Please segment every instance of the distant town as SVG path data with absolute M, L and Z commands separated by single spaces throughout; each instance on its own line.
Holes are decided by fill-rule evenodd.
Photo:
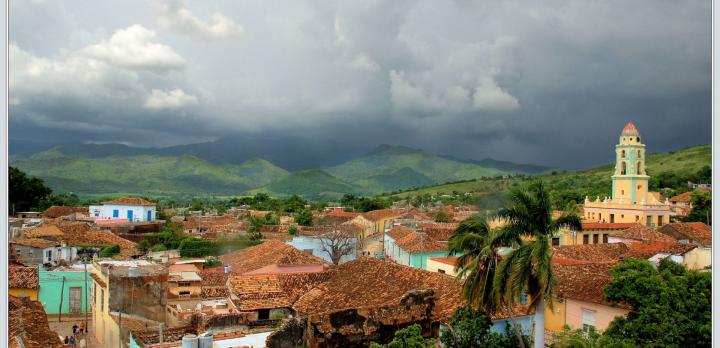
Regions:
M 149 348 L 314 347 L 642 347 L 647 346 L 710 347 L 712 225 L 710 146 L 697 146 L 670 153 L 650 153 L 638 128 L 631 122 L 618 126 L 613 165 L 578 171 L 563 171 L 541 167 L 481 167 L 426 155 L 422 161 L 450 170 L 434 179 L 417 169 L 392 168 L 393 176 L 378 174 L 353 177 L 350 166 L 332 168 L 333 175 L 354 180 L 349 186 L 318 172 L 307 174 L 288 191 L 286 172 L 260 186 L 243 186 L 244 195 L 216 195 L 226 187 L 203 183 L 211 196 L 116 195 L 69 192 L 58 188 L 77 185 L 68 178 L 43 177 L 30 162 L 10 168 L 9 273 L 9 347 L 145 347 Z M 412 149 L 385 147 L 367 156 L 419 156 Z M 314 179 L 323 180 L 322 186 L 313 187 Z M 100 186 L 99 171 L 91 174 Z M 187 184 L 187 192 L 195 192 L 192 182 Z

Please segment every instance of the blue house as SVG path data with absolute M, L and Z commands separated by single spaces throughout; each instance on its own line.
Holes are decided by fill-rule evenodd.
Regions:
M 437 257 L 444 257 L 448 255 L 447 248 L 447 241 L 438 240 L 434 234 L 417 231 L 415 229 L 403 226 L 397 226 L 385 234 L 384 239 L 384 249 L 387 257 L 397 263 L 404 265 L 427 270 L 428 258 Z

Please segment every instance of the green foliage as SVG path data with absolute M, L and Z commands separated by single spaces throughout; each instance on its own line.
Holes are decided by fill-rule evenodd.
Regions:
M 356 196 L 352 194 L 345 194 L 341 199 L 341 204 L 347 208 L 352 208 L 353 211 L 357 211 L 364 212 L 381 209 L 388 208 L 390 205 L 390 200 L 378 197 L 372 198 Z
M 312 226 L 313 221 L 313 217 L 312 212 L 308 209 L 304 209 L 295 214 L 294 219 L 296 223 L 302 226 Z
M 44 185 L 43 180 L 33 177 L 28 176 L 17 168 L 11 166 L 9 169 L 9 176 L 8 180 L 9 188 L 9 213 L 14 214 L 15 212 L 32 210 L 40 208 L 41 201 L 48 198 L 52 194 L 52 190 Z
M 608 336 L 600 335 L 594 328 L 590 328 L 588 333 L 583 332 L 582 329 L 572 330 L 566 324 L 561 334 L 557 336 L 550 348 L 603 348 L 607 347 L 612 348 L 632 348 L 637 347 L 632 342 L 623 338 L 616 338 Z
M 370 346 L 372 348 L 431 348 L 435 347 L 435 340 L 423 338 L 421 325 L 414 324 L 398 330 L 395 333 L 394 339 L 386 345 L 381 345 L 373 342 Z
M 481 311 L 475 311 L 468 307 L 458 307 L 451 318 L 448 330 L 442 332 L 440 340 L 445 347 L 454 348 L 469 348 L 480 347 L 513 348 L 519 346 L 516 336 L 512 333 L 510 328 L 507 326 L 505 335 L 491 332 L 492 320 Z M 529 343 L 529 337 L 524 337 L 527 343 Z
M 712 220 L 711 221 L 712 213 L 712 206 L 711 197 L 710 193 L 704 192 L 696 191 L 692 193 L 691 202 L 693 207 L 689 215 L 683 219 L 683 221 L 690 222 L 696 221 L 705 223 L 711 226 Z
M 201 257 L 218 255 L 219 251 L 219 247 L 214 241 L 197 239 L 187 238 L 181 242 L 179 246 L 179 250 L 181 257 Z
M 305 205 L 309 203 L 299 196 L 295 194 L 284 200 L 282 206 L 282 210 L 286 212 L 299 212 L 305 209 Z
M 163 244 L 156 244 L 158 245 L 154 245 L 150 250 L 152 252 L 166 251 L 167 249 L 165 245 Z
M 113 245 L 105 247 L 99 252 L 99 257 L 102 258 L 109 258 L 114 256 L 120 253 L 120 246 L 118 245 Z
M 613 279 L 604 289 L 608 301 L 628 303 L 633 307 L 628 316 L 615 318 L 603 335 L 617 340 L 626 339 L 636 346 L 651 347 L 694 347 L 711 346 L 711 272 L 687 271 L 684 267 L 672 264 L 669 260 L 660 263 L 657 270 L 647 260 L 625 259 L 610 271 Z
M 222 264 L 221 261 L 216 258 L 208 258 L 203 265 L 203 267 L 204 269 L 217 267 L 221 265 Z
M 440 210 L 435 214 L 434 219 L 434 221 L 440 223 L 446 223 L 451 221 L 450 215 L 446 212 L 444 210 Z
M 297 235 L 299 233 L 298 229 L 294 226 L 292 226 L 288 229 L 288 233 L 291 235 Z
M 164 245 L 167 250 L 171 250 L 178 249 L 182 240 L 188 237 L 183 231 L 181 224 L 167 221 L 160 231 L 161 232 L 147 234 L 145 240 L 138 245 L 138 248 L 145 250 L 150 249 L 160 244 Z

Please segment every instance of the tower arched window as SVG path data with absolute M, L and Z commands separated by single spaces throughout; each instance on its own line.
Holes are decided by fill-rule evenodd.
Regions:
M 626 157 L 626 153 L 625 150 L 621 150 L 621 158 L 625 158 Z
M 641 158 L 642 156 L 641 155 L 641 151 L 639 150 L 637 150 L 637 158 Z
M 626 162 L 621 162 L 621 175 L 626 175 L 627 173 L 627 166 Z
M 637 174 L 641 174 L 643 173 L 642 168 L 642 162 L 638 162 L 637 165 Z

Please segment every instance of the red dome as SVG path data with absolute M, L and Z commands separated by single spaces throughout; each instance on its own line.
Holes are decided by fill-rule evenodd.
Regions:
M 628 122 L 624 128 L 623 127 L 622 134 L 624 136 L 634 136 L 639 135 L 639 133 L 637 129 L 633 123 L 632 122 Z

